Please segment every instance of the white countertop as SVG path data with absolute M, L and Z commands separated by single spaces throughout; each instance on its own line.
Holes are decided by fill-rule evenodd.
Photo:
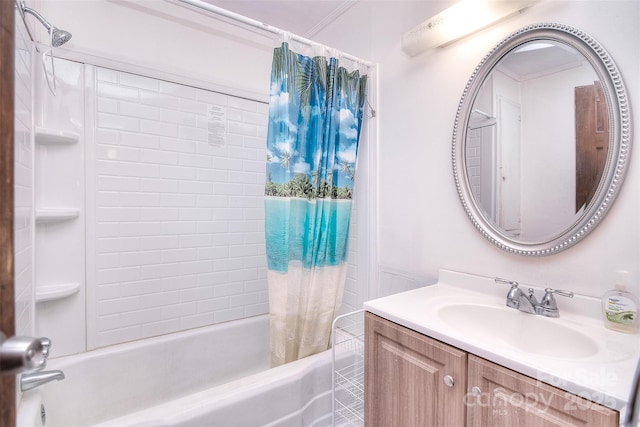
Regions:
M 367 311 L 411 329 L 541 381 L 617 410 L 621 412 L 621 421 L 628 400 L 634 373 L 640 356 L 640 336 L 612 331 L 604 327 L 600 307 L 602 302 L 599 298 L 577 295 L 572 299 L 556 296 L 560 312 L 560 318 L 549 318 L 520 312 L 505 306 L 509 286 L 494 283 L 494 278 L 490 278 L 445 270 L 441 270 L 439 280 L 437 284 L 369 301 L 363 305 Z M 441 316 L 443 307 L 452 306 L 447 309 L 472 311 L 478 305 L 496 311 L 501 317 L 508 316 L 509 324 L 499 325 L 494 324 L 482 331 L 485 319 L 480 319 L 468 328 L 461 328 L 459 322 L 451 322 Z M 563 330 L 571 336 L 573 330 L 589 344 L 586 348 L 593 350 L 588 354 L 577 357 L 567 355 L 580 346 L 579 342 L 566 346 L 567 354 L 556 354 L 553 347 L 545 347 L 545 336 L 536 336 L 536 330 L 530 330 L 531 321 L 545 331 L 558 330 L 558 337 Z M 505 336 L 518 336 L 513 341 L 525 342 L 533 351 L 523 351 L 516 342 L 513 346 Z M 538 288 L 535 292 L 539 300 L 544 292 Z M 521 285 L 522 290 L 526 292 L 528 285 Z

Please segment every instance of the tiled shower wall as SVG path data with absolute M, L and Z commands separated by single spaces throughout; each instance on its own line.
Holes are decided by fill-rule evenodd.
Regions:
M 21 18 L 16 8 L 15 27 L 15 117 L 14 121 L 15 135 L 15 170 L 14 174 L 15 184 L 15 226 L 14 230 L 15 258 L 15 313 L 16 335 L 30 336 L 34 334 L 33 263 L 33 156 L 32 133 L 32 50 L 30 41 Z
M 265 145 L 268 104 L 103 68 L 94 68 L 95 114 L 93 153 L 89 152 L 87 160 L 88 194 L 96 194 L 88 199 L 87 216 L 88 281 L 88 343 L 88 349 L 256 315 L 268 312 L 264 234 L 263 196 L 265 177 Z

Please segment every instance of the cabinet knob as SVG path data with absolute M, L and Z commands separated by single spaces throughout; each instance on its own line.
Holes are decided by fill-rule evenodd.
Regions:
M 481 389 L 477 386 L 473 386 L 471 390 L 472 395 L 477 397 L 482 395 L 482 393 Z
M 445 376 L 444 377 L 444 382 L 447 387 L 453 387 L 455 383 L 453 376 L 447 375 Z

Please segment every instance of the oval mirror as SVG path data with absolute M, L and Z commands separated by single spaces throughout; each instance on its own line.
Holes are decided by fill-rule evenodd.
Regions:
M 460 101 L 454 126 L 452 154 L 455 183 L 462 203 L 470 219 L 483 236 L 502 249 L 517 254 L 535 256 L 549 255 L 571 247 L 582 239 L 601 221 L 618 192 L 626 170 L 630 152 L 631 132 L 629 104 L 622 79 L 612 58 L 594 39 L 579 30 L 565 25 L 545 23 L 526 27 L 508 36 L 487 54 L 472 74 Z

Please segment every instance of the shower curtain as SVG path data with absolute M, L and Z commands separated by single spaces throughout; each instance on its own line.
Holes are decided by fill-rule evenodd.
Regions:
M 365 99 L 367 76 L 356 71 L 350 72 L 338 65 L 338 58 L 311 57 L 292 52 L 286 42 L 274 50 L 271 81 L 267 146 L 267 178 L 265 188 L 265 223 L 271 334 L 271 364 L 276 366 L 326 350 L 329 345 L 331 324 L 340 305 L 346 277 L 346 260 L 356 160 Z

